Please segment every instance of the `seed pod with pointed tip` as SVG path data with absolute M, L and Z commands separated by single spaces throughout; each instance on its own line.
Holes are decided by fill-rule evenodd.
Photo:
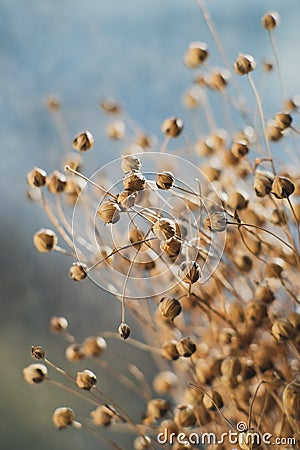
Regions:
M 120 207 L 123 211 L 125 211 L 133 207 L 135 203 L 136 197 L 136 192 L 128 191 L 129 190 L 125 190 L 118 194 L 117 198 L 117 202 Z
M 170 189 L 173 185 L 175 181 L 175 179 L 174 175 L 170 172 L 162 172 L 160 173 L 159 174 L 158 172 L 156 185 L 161 189 L 166 190 Z
M 292 195 L 295 189 L 295 186 L 292 181 L 285 177 L 276 176 L 274 179 L 272 186 L 272 194 L 278 199 L 282 199 L 287 198 L 291 195 Z
M 235 72 L 239 75 L 244 75 L 248 74 L 254 70 L 256 66 L 256 64 L 255 60 L 251 55 L 247 54 L 242 54 L 240 53 L 237 58 L 234 64 L 234 66 Z
M 175 237 L 173 237 L 161 243 L 161 248 L 166 254 L 169 258 L 175 258 L 179 255 L 181 248 L 181 240 Z
M 179 136 L 181 133 L 183 129 L 183 122 L 180 118 L 173 117 L 166 119 L 162 124 L 161 129 L 163 133 L 167 136 L 171 138 L 175 138 Z
M 77 372 L 76 381 L 76 385 L 81 389 L 87 390 L 91 390 L 92 387 L 96 385 L 97 381 L 97 378 L 95 374 L 90 370 L 87 369 L 80 372 Z
M 112 411 L 106 406 L 104 405 L 100 405 L 97 409 L 91 412 L 91 416 L 94 424 L 97 426 L 109 426 L 111 423 L 113 419 L 114 415 Z
M 296 420 L 300 420 L 300 386 L 297 382 L 292 382 L 286 386 L 283 392 L 283 403 L 284 409 L 287 415 L 293 419 Z
M 181 313 L 182 309 L 182 307 L 180 303 L 177 299 L 169 297 L 164 297 L 166 298 L 162 298 L 159 304 L 159 310 L 162 316 L 167 319 L 172 320 L 173 320 Z
M 40 359 L 44 360 L 45 356 L 45 350 L 40 346 L 32 346 L 31 349 L 31 356 L 35 359 Z
M 48 191 L 54 194 L 57 194 L 62 192 L 65 191 L 67 184 L 67 180 L 66 176 L 58 171 L 55 171 L 51 174 L 50 174 L 47 180 Z
M 44 364 L 34 363 L 36 364 L 31 364 L 23 369 L 23 375 L 26 382 L 30 384 L 38 384 L 44 381 L 47 376 L 48 371 L 46 366 Z
M 123 184 L 124 190 L 127 190 L 132 192 L 136 192 L 144 189 L 146 180 L 145 179 L 145 178 L 141 173 L 137 172 L 129 172 L 123 179 Z
M 265 278 L 276 278 L 280 279 L 283 271 L 283 268 L 281 264 L 274 262 L 270 261 L 272 262 L 268 262 L 265 266 L 264 274 Z
M 222 396 L 218 393 L 220 392 L 214 390 L 209 392 L 209 396 L 205 394 L 203 398 L 203 404 L 207 410 L 213 410 L 220 409 L 222 408 L 224 403 L 223 402 Z
M 263 28 L 264 28 L 269 31 L 276 28 L 278 25 L 280 21 L 280 17 L 278 12 L 274 11 L 268 11 L 263 15 L 261 20 Z
M 278 341 L 281 342 L 285 342 L 290 339 L 294 338 L 295 331 L 291 324 L 285 319 L 278 319 L 274 321 L 271 331 L 272 336 Z
M 57 237 L 55 233 L 51 230 L 42 228 L 37 232 L 35 234 L 33 240 L 35 246 L 38 251 L 42 253 L 49 252 L 53 250 L 57 244 Z
M 97 214 L 101 220 L 105 223 L 109 224 L 109 223 L 113 224 L 117 223 L 120 219 L 120 208 L 118 204 L 114 202 L 109 200 L 110 201 L 103 202 L 100 206 L 97 212 Z
M 139 172 L 141 168 L 142 165 L 139 157 L 135 155 L 122 155 L 121 166 L 122 170 L 125 174 L 133 171 L 134 172 Z
M 125 323 L 121 323 L 118 328 L 118 332 L 120 337 L 125 340 L 129 338 L 130 334 L 130 327 Z
M 70 268 L 69 271 L 69 276 L 75 281 L 80 281 L 85 279 L 87 275 L 87 267 L 85 263 L 78 262 L 74 262 Z
M 162 347 L 162 351 L 161 353 L 164 358 L 170 361 L 175 360 L 177 360 L 180 356 L 177 347 L 178 342 L 174 340 L 172 341 L 166 342 Z
M 37 187 L 41 188 L 42 187 L 46 184 L 46 180 L 47 174 L 44 170 L 37 167 L 35 167 L 32 171 L 28 173 L 27 178 L 28 185 L 33 187 Z
M 206 59 L 207 59 L 209 54 L 207 44 L 202 42 L 191 42 L 187 51 L 184 56 L 184 61 L 187 66 L 188 67 L 192 69 L 196 68 L 203 64 Z
M 90 131 L 86 130 L 85 131 L 78 133 L 75 137 L 73 141 L 73 148 L 78 151 L 80 152 L 84 152 L 89 150 L 93 147 L 94 143 L 94 139 L 92 134 Z
M 183 282 L 190 284 L 197 282 L 200 277 L 200 268 L 197 262 L 195 261 L 184 261 L 181 265 L 179 271 L 179 276 Z
M 154 224 L 152 228 L 152 230 L 154 234 L 158 239 L 163 240 L 167 240 L 171 238 L 175 235 L 176 231 L 176 226 L 174 221 L 170 219 L 163 218 L 159 218 Z
M 56 333 L 62 333 L 66 331 L 68 327 L 68 322 L 66 318 L 62 317 L 57 317 L 55 316 L 51 318 L 50 323 L 50 328 L 51 332 Z
M 188 404 L 182 404 L 177 406 L 174 416 L 174 420 L 176 424 L 179 428 L 192 427 L 196 422 L 196 418 L 193 405 Z
M 75 415 L 73 410 L 71 408 L 65 407 L 60 407 L 55 410 L 53 414 L 52 419 L 54 424 L 58 429 L 62 429 L 68 427 L 66 426 L 72 425 L 75 419 Z
M 92 337 L 88 337 L 83 341 L 82 345 L 82 349 L 85 355 L 95 357 L 100 355 L 106 350 L 107 346 L 107 344 L 104 338 L 100 336 L 90 336 Z
M 190 337 L 187 337 L 182 339 L 177 343 L 176 347 L 178 352 L 180 356 L 186 357 L 186 358 L 191 356 L 191 355 L 195 353 L 197 348 L 195 344 L 191 339 Z
M 255 174 L 254 180 L 253 187 L 257 196 L 259 197 L 263 197 L 267 195 L 271 192 L 274 179 L 274 177 L 272 173 L 265 171 L 259 171 L 257 170 Z

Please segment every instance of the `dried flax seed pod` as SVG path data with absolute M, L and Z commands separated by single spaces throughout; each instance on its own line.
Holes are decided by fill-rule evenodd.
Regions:
M 165 416 L 168 412 L 170 408 L 170 406 L 169 402 L 163 399 L 159 398 L 155 398 L 155 399 L 150 400 L 147 405 L 147 410 L 146 415 L 156 420 L 156 419 L 160 419 Z
M 82 348 L 79 344 L 72 344 L 68 346 L 65 352 L 66 359 L 69 361 L 73 361 L 71 362 L 82 360 L 85 356 L 85 355 Z
M 151 443 L 151 438 L 148 436 L 139 436 L 134 440 L 133 444 L 134 450 L 143 450 L 153 448 L 152 444 Z
M 291 180 L 285 177 L 276 176 L 274 179 L 272 186 L 272 190 L 271 193 L 278 199 L 290 198 L 288 197 L 292 195 L 295 189 L 295 186 Z
M 203 221 L 204 228 L 205 228 L 213 232 L 222 232 L 226 230 L 227 226 L 227 220 L 225 214 L 221 212 L 214 212 L 205 217 Z
M 300 331 L 300 314 L 295 312 L 291 312 L 288 316 L 287 319 L 288 321 L 296 332 Z
M 274 180 L 274 177 L 272 173 L 265 171 L 258 171 L 258 169 L 255 173 L 253 187 L 257 196 L 260 197 L 264 197 L 270 193 L 272 189 L 272 185 Z
M 155 391 L 159 394 L 165 394 L 171 391 L 178 383 L 178 379 L 176 375 L 173 372 L 169 371 L 163 371 L 158 373 L 155 377 L 153 381 L 153 387 Z
M 234 68 L 236 73 L 241 76 L 244 75 L 248 74 L 254 70 L 256 66 L 256 64 L 255 60 L 252 55 L 246 54 L 242 54 L 240 53 L 237 58 L 234 64 Z
M 296 420 L 300 420 L 300 386 L 297 382 L 292 382 L 286 386 L 283 392 L 283 403 L 284 409 L 287 415 L 293 419 Z
M 274 208 L 271 214 L 270 220 L 272 224 L 281 226 L 285 224 L 286 224 L 286 215 L 284 210 L 282 209 L 276 208 L 275 210 Z
M 251 301 L 246 304 L 245 311 L 245 317 L 247 322 L 253 325 L 258 326 L 260 325 L 267 316 L 267 308 L 265 304 L 261 302 L 255 301 Z
M 112 422 L 114 415 L 112 411 L 112 410 L 105 405 L 100 405 L 98 408 L 91 412 L 91 416 L 94 424 L 97 426 L 109 426 Z
M 89 150 L 93 147 L 94 143 L 94 138 L 91 132 L 87 130 L 84 131 L 79 133 L 75 136 L 75 137 L 73 141 L 73 148 L 78 151 L 80 152 L 84 152 Z
M 200 277 L 200 268 L 197 262 L 195 261 L 184 261 L 180 266 L 179 272 L 179 276 L 183 282 L 190 284 L 197 282 Z
M 82 349 L 84 353 L 86 356 L 95 357 L 99 356 L 106 350 L 107 346 L 107 344 L 104 338 L 100 336 L 90 336 L 92 337 L 88 337 L 83 341 L 82 345 Z
M 246 208 L 248 204 L 248 200 L 245 195 L 237 191 L 233 191 L 228 194 L 227 202 L 227 206 L 233 210 L 241 210 Z
M 65 191 L 67 184 L 67 180 L 66 176 L 58 171 L 55 171 L 47 177 L 47 184 L 49 192 L 54 193 L 52 194 L 57 194 L 62 192 Z
M 175 235 L 176 231 L 176 226 L 174 221 L 170 219 L 163 218 L 159 218 L 154 224 L 152 228 L 152 230 L 154 234 L 158 239 L 163 240 L 167 240 L 171 238 Z
M 160 300 L 159 307 L 158 306 L 159 311 L 163 317 L 169 320 L 173 320 L 181 313 L 182 309 L 181 303 L 176 299 L 174 298 L 169 297 L 165 297 Z
M 130 172 L 139 172 L 141 168 L 142 165 L 140 160 L 138 156 L 134 155 L 122 155 L 121 166 L 122 171 L 126 174 Z
M 295 331 L 291 324 L 285 319 L 278 319 L 274 321 L 271 331 L 271 333 L 274 338 L 275 339 L 280 342 L 285 342 L 290 339 L 294 337 Z
M 272 262 L 268 262 L 265 266 L 264 273 L 265 278 L 276 278 L 280 279 L 283 271 L 283 267 L 281 264 L 274 262 L 270 261 Z
M 263 28 L 264 28 L 269 31 L 274 29 L 279 25 L 280 19 L 279 13 L 275 11 L 267 11 L 262 17 L 261 21 Z
M 78 262 L 74 262 L 70 268 L 69 271 L 69 276 L 75 281 L 80 281 L 84 280 L 87 276 L 87 267 L 85 263 Z
M 167 343 L 163 344 L 161 353 L 164 358 L 170 361 L 172 361 L 177 360 L 180 356 L 177 347 L 178 342 L 174 340 L 173 341 L 165 342 Z
M 175 237 L 173 237 L 161 243 L 161 248 L 164 252 L 169 258 L 175 258 L 179 255 L 181 248 L 181 240 Z
M 181 133 L 183 129 L 183 122 L 180 118 L 174 117 L 173 117 L 166 119 L 162 124 L 161 129 L 162 131 L 167 137 L 174 138 L 178 137 Z
M 170 442 L 175 435 L 176 437 L 179 431 L 178 427 L 174 421 L 174 420 L 169 419 L 165 419 L 160 423 L 158 431 L 159 433 L 163 433 L 166 437 L 168 442 Z
M 272 122 L 267 125 L 267 138 L 274 142 L 277 142 L 284 137 L 283 133 L 275 126 L 274 122 Z
M 51 318 L 50 323 L 50 331 L 53 333 L 58 333 L 56 334 L 62 333 L 66 331 L 68 327 L 68 323 L 67 318 L 54 316 L 54 317 Z
M 125 190 L 118 194 L 117 198 L 117 202 L 120 207 L 123 211 L 125 211 L 133 207 L 135 203 L 136 197 L 136 192 L 134 192 Z
M 281 131 L 283 131 L 291 126 L 293 120 L 291 115 L 288 113 L 278 113 L 275 117 L 274 121 L 274 125 Z
M 245 156 L 247 155 L 249 151 L 248 142 L 244 140 L 237 140 L 232 144 L 231 151 L 236 158 L 240 158 Z
M 33 241 L 35 246 L 38 251 L 42 253 L 49 252 L 53 250 L 57 244 L 58 240 L 56 235 L 52 230 L 43 228 L 36 232 L 33 238 Z
M 275 298 L 273 291 L 272 291 L 268 285 L 259 285 L 255 290 L 254 295 L 255 299 L 259 301 L 263 302 L 267 304 L 272 303 Z
M 52 419 L 54 424 L 56 428 L 61 429 L 65 428 L 70 425 L 74 424 L 75 416 L 74 412 L 71 408 L 65 407 L 60 407 L 55 410 L 52 416 Z
M 124 190 L 130 191 L 132 192 L 136 192 L 144 189 L 146 181 L 144 176 L 141 173 L 137 172 L 129 172 L 123 179 L 123 184 Z
M 97 378 L 95 374 L 90 370 L 87 369 L 80 372 L 77 372 L 76 381 L 76 385 L 81 389 L 87 390 L 91 390 L 93 386 L 95 386 L 97 382 Z
M 221 374 L 229 378 L 235 377 L 240 373 L 241 369 L 241 364 L 239 358 L 238 358 L 234 356 L 227 356 L 222 362 L 220 368 Z
M 44 360 L 45 358 L 45 351 L 43 347 L 35 345 L 31 347 L 31 356 L 35 359 L 40 359 Z
M 175 179 L 174 175 L 170 172 L 162 172 L 157 174 L 157 181 L 156 183 L 157 187 L 161 189 L 166 190 L 170 189 L 173 185 L 175 181 Z
M 222 91 L 227 87 L 229 78 L 230 78 L 230 73 L 228 70 L 224 69 L 218 70 L 215 69 L 210 76 L 208 81 L 209 87 L 213 90 L 218 91 Z
M 120 140 L 124 138 L 126 130 L 124 122 L 120 120 L 116 120 L 118 121 L 111 122 L 106 128 L 106 132 L 107 136 L 113 140 Z
M 184 56 L 184 61 L 187 67 L 193 69 L 197 68 L 198 67 L 203 64 L 208 57 L 209 54 L 207 44 L 203 42 L 190 42 L 189 47 Z
M 245 273 L 249 272 L 252 268 L 253 264 L 253 260 L 248 254 L 241 251 L 239 251 L 234 257 L 233 259 L 234 263 L 238 268 L 238 269 L 244 273 Z
M 31 364 L 24 368 L 23 371 L 23 375 L 26 382 L 30 384 L 38 384 L 44 381 L 47 376 L 48 371 L 46 366 L 44 364 L 34 363 L 36 364 Z
M 46 183 L 47 174 L 44 170 L 37 167 L 36 166 L 33 170 L 28 173 L 27 178 L 27 182 L 29 186 L 34 187 L 39 187 L 39 188 L 43 187 Z
M 110 201 L 103 202 L 99 208 L 97 212 L 97 214 L 102 221 L 107 224 L 112 223 L 110 224 L 114 224 L 117 223 L 120 219 L 120 208 L 118 204 L 114 202 L 109 200 Z
M 118 332 L 120 337 L 124 340 L 128 339 L 131 331 L 129 326 L 125 323 L 121 323 L 118 328 Z
M 259 433 L 252 428 L 250 428 L 243 432 L 239 433 L 238 437 L 238 441 L 239 447 L 243 450 L 257 450 L 261 449 L 260 442 L 261 444 L 261 437 Z
M 214 390 L 209 392 L 209 397 L 206 393 L 203 398 L 203 403 L 204 407 L 208 410 L 213 410 L 220 409 L 222 408 L 224 403 L 223 402 L 222 396 L 218 393 L 220 392 Z
M 192 341 L 190 337 L 187 337 L 182 339 L 177 343 L 176 348 L 180 356 L 186 357 L 186 358 L 190 357 L 195 353 L 197 348 L 196 347 L 195 343 Z
M 196 418 L 193 405 L 188 404 L 182 404 L 177 406 L 174 416 L 174 421 L 177 426 L 181 429 L 186 427 L 190 427 L 194 426 L 196 422 Z
M 273 70 L 274 66 L 273 62 L 267 59 L 264 59 L 263 62 L 263 68 L 265 72 L 271 72 Z
M 114 99 L 110 97 L 106 97 L 108 98 L 104 98 L 100 103 L 100 106 L 103 111 L 109 114 L 115 115 L 120 113 L 122 109 L 121 105 Z

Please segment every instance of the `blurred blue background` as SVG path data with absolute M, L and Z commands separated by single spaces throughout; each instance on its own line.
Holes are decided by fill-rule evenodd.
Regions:
M 47 450 L 70 449 L 74 450 L 104 448 L 95 439 L 71 429 L 64 434 L 56 432 L 51 422 L 51 414 L 56 407 L 66 403 L 76 406 L 78 402 L 50 387 L 26 385 L 22 377 L 22 367 L 32 362 L 28 352 L 32 344 L 45 345 L 53 359 L 63 364 L 64 343 L 58 337 L 48 335 L 48 320 L 53 315 L 65 315 L 79 340 L 102 329 L 115 329 L 119 318 L 119 311 L 115 302 L 89 282 L 75 286 L 67 277 L 68 261 L 58 256 L 37 254 L 32 245 L 32 235 L 41 225 L 48 225 L 41 209 L 26 201 L 26 174 L 35 164 L 51 171 L 61 162 L 62 141 L 53 119 L 45 107 L 45 98 L 50 94 L 58 94 L 62 101 L 62 112 L 71 138 L 85 127 L 94 133 L 96 144 L 88 159 L 97 166 L 119 155 L 121 146 L 108 141 L 104 134 L 105 120 L 99 109 L 99 100 L 109 94 L 121 100 L 131 115 L 151 133 L 159 135 L 161 121 L 170 115 L 185 116 L 181 104 L 181 96 L 194 75 L 183 66 L 182 57 L 190 41 L 201 40 L 208 42 L 212 54 L 216 55 L 215 48 L 198 8 L 196 0 L 130 0 L 126 2 L 105 0 L 0 0 L 0 95 L 1 188 L 0 192 L 1 230 L 1 302 L 0 331 L 1 339 L 0 428 L 1 450 Z M 259 0 L 207 0 L 229 60 L 233 62 L 239 51 L 253 54 L 258 61 L 271 54 L 270 42 L 260 24 L 261 15 L 270 8 L 280 11 L 282 23 L 275 34 L 288 95 L 299 93 L 299 0 L 275 1 Z M 279 87 L 276 75 L 270 75 L 269 81 L 264 87 L 263 97 L 266 110 L 275 111 L 279 108 Z M 100 385 L 125 407 L 131 397 L 104 374 Z M 144 405 L 136 402 L 132 412 L 137 418 L 143 411 Z M 149 356 L 134 352 L 141 366 L 147 364 Z M 220 65 L 219 56 L 213 56 L 211 64 Z M 86 415 L 89 409 L 79 405 L 80 414 Z M 245 80 L 241 80 L 242 89 L 247 90 Z

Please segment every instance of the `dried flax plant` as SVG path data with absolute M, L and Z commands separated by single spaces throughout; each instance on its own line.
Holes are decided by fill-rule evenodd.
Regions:
M 194 142 L 188 141 L 185 147 L 168 153 L 169 142 L 185 132 L 183 121 L 177 117 L 168 118 L 162 123 L 163 143 L 158 149 L 155 138 L 140 130 L 117 101 L 107 97 L 101 103 L 102 111 L 110 118 L 106 132 L 111 139 L 124 142 L 123 156 L 87 178 L 84 164 L 85 154 L 94 147 L 94 139 L 91 131 L 80 132 L 73 140 L 74 153 L 62 170 L 48 175 L 42 168 L 34 168 L 27 177 L 32 198 L 41 203 L 54 228 L 37 230 L 33 240 L 36 248 L 41 253 L 59 252 L 72 258 L 69 274 L 74 281 L 86 283 L 89 278 L 115 295 L 120 302 L 120 322 L 114 331 L 103 331 L 80 342 L 68 331 L 68 320 L 63 317 L 51 317 L 50 330 L 66 338 L 66 360 L 79 361 L 89 357 L 97 359 L 102 370 L 110 370 L 103 357 L 109 340 L 122 338 L 126 347 L 131 345 L 151 354 L 157 365 L 157 372 L 150 388 L 142 371 L 132 364 L 130 369 L 137 382 L 122 374 L 115 373 L 126 389 L 134 389 L 147 405 L 139 421 L 133 420 L 128 412 L 98 387 L 96 374 L 88 369 L 80 370 L 74 375 L 55 365 L 40 346 L 32 346 L 32 357 L 39 361 L 26 367 L 23 372 L 26 381 L 31 384 L 50 383 L 73 393 L 91 405 L 90 417 L 78 420 L 71 407 L 61 406 L 53 412 L 53 423 L 59 430 L 70 426 L 89 432 L 112 448 L 121 449 L 114 441 L 114 433 L 126 430 L 132 434 L 132 449 L 168 448 L 173 450 L 198 448 L 204 433 L 214 433 L 216 439 L 231 429 L 237 432 L 237 442 L 203 442 L 205 448 L 219 450 L 232 449 L 300 448 L 300 381 L 299 377 L 300 325 L 300 246 L 300 179 L 296 97 L 287 97 L 275 42 L 279 16 L 278 12 L 266 12 L 260 20 L 270 39 L 274 63 L 267 60 L 259 67 L 252 55 L 239 53 L 235 61 L 229 63 L 210 15 L 200 0 L 199 6 L 224 62 L 224 68 L 212 69 L 213 55 L 205 42 L 190 42 L 183 61 L 195 76 L 184 97 L 184 104 L 196 118 L 199 110 L 203 111 L 208 126 Z M 269 115 L 264 110 L 256 78 L 267 77 L 270 71 L 277 71 L 281 89 L 281 109 Z M 239 77 L 247 77 L 256 107 L 253 115 L 239 93 Z M 220 96 L 229 126 L 218 127 L 211 103 L 212 96 Z M 52 98 L 47 105 L 54 115 L 60 112 L 60 103 Z M 134 320 L 140 325 L 141 339 L 131 335 L 131 325 Z M 278 140 L 283 155 L 274 155 L 274 143 Z M 233 126 L 238 115 L 244 125 L 242 129 Z M 65 377 L 66 383 L 55 380 L 55 372 Z M 267 432 L 273 435 L 269 443 L 263 438 Z M 102 434 L 104 427 L 112 432 Z

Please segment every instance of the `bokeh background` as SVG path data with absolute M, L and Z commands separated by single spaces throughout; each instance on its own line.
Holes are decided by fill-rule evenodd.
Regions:
M 86 416 L 90 408 L 63 392 L 48 386 L 27 386 L 22 377 L 22 368 L 31 362 L 29 351 L 32 344 L 44 345 L 51 359 L 66 367 L 63 340 L 47 331 L 49 318 L 54 315 L 65 315 L 69 320 L 71 330 L 79 340 L 103 330 L 114 330 L 119 322 L 119 306 L 114 299 L 89 282 L 76 284 L 67 277 L 69 261 L 59 256 L 38 254 L 32 246 L 32 235 L 40 227 L 48 224 L 42 209 L 26 200 L 26 174 L 35 165 L 51 170 L 59 165 L 63 151 L 63 142 L 54 120 L 45 107 L 45 99 L 50 93 L 59 95 L 62 102 L 62 111 L 70 139 L 79 131 L 89 128 L 95 136 L 95 149 L 88 156 L 91 170 L 120 155 L 122 146 L 109 142 L 104 133 L 105 119 L 99 108 L 99 100 L 104 96 L 111 95 L 121 100 L 131 115 L 149 132 L 160 136 L 160 124 L 164 118 L 174 114 L 188 118 L 181 105 L 181 96 L 193 76 L 183 65 L 182 56 L 191 40 L 207 41 L 214 56 L 215 49 L 195 0 L 114 0 L 0 0 L 0 118 L 1 166 L 0 213 L 1 264 L 0 279 L 1 306 L 0 325 L 1 360 L 0 369 L 0 450 L 60 450 L 105 449 L 103 444 L 77 430 L 55 431 L 51 421 L 52 410 L 67 403 L 74 408 L 80 418 Z M 253 54 L 258 61 L 271 54 L 270 43 L 260 25 L 261 14 L 271 8 L 280 11 L 282 23 L 275 34 L 288 95 L 299 93 L 299 0 L 242 0 L 209 0 L 209 6 L 230 61 L 234 60 L 239 51 Z M 145 405 L 108 376 L 98 369 L 100 386 L 126 409 L 129 404 L 133 416 L 139 418 Z M 133 358 L 141 367 L 147 367 L 147 377 L 150 382 L 154 372 L 149 356 L 116 343 L 109 346 L 108 360 L 115 370 L 122 370 L 119 355 L 129 360 Z M 279 86 L 276 75 L 271 75 L 263 90 L 264 108 L 276 111 L 279 107 Z M 130 449 L 131 445 L 121 436 L 124 447 Z M 215 55 L 211 63 L 219 65 L 220 59 Z M 87 361 L 77 366 L 86 369 Z M 240 84 L 247 94 L 246 83 Z

